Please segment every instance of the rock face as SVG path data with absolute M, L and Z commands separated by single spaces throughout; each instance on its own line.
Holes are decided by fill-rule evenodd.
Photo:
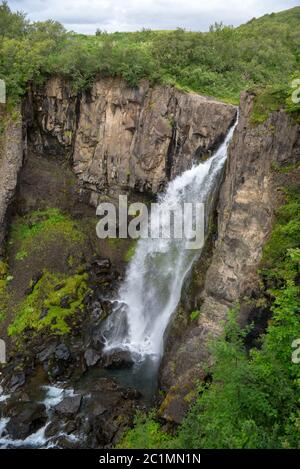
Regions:
M 223 138 L 237 113 L 235 107 L 194 94 L 185 93 L 170 87 L 162 86 L 150 87 L 146 81 L 141 83 L 138 88 L 129 88 L 123 80 L 109 78 L 96 81 L 89 92 L 76 96 L 72 91 L 69 84 L 57 78 L 53 78 L 41 89 L 33 91 L 28 108 L 32 109 L 32 114 L 26 116 L 31 127 L 30 136 L 35 150 L 48 154 L 69 156 L 73 163 L 73 168 L 81 183 L 81 187 L 90 191 L 90 200 L 95 205 L 99 193 L 117 194 L 122 190 L 134 189 L 135 191 L 157 193 L 162 189 L 168 180 L 188 168 L 194 159 L 210 153 Z
M 214 247 L 212 259 L 206 274 L 204 286 L 197 299 L 200 312 L 198 323 L 186 329 L 180 340 L 167 347 L 168 351 L 161 372 L 161 385 L 169 391 L 160 412 L 167 420 L 180 421 L 184 412 L 182 408 L 184 397 L 191 391 L 195 377 L 202 379 L 204 362 L 210 362 L 208 339 L 218 336 L 222 330 L 228 311 L 236 302 L 252 295 L 257 288 L 258 280 L 257 272 L 263 248 L 271 229 L 274 211 L 281 199 L 279 187 L 300 181 L 299 170 L 284 176 L 272 169 L 276 166 L 292 165 L 300 161 L 300 128 L 283 111 L 272 114 L 266 122 L 257 126 L 251 125 L 250 118 L 254 97 L 245 93 L 241 97 L 239 122 L 230 145 L 225 179 L 221 189 L 218 207 L 218 238 Z
M 5 236 L 6 218 L 7 210 L 13 199 L 16 189 L 19 171 L 22 165 L 23 155 L 22 124 L 20 119 L 14 120 L 5 115 L 4 109 L 0 109 L 0 122 L 2 130 L 2 135 L 0 131 L 0 256 L 1 254 L 1 247 Z

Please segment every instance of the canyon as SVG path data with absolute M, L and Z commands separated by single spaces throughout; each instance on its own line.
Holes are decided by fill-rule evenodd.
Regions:
M 95 232 L 97 205 L 103 201 L 117 202 L 118 195 L 127 194 L 130 200 L 150 201 L 167 189 L 168 185 L 187 170 L 210 159 L 220 146 L 239 115 L 227 153 L 227 162 L 211 197 L 212 209 L 205 247 L 184 279 L 179 303 L 174 310 L 164 336 L 164 352 L 158 373 L 158 387 L 153 374 L 151 405 L 155 404 L 161 419 L 169 425 L 180 424 L 193 398 L 196 382 L 207 378 L 206 364 L 212 365 L 209 342 L 221 334 L 229 311 L 240 304 L 239 322 L 243 325 L 254 319 L 259 326 L 264 322 L 263 313 L 252 301 L 259 288 L 258 270 L 264 245 L 271 231 L 275 212 L 283 199 L 281 187 L 294 183 L 299 185 L 300 126 L 282 110 L 274 112 L 262 124 L 253 124 L 251 118 L 255 94 L 242 92 L 239 108 L 193 93 L 184 92 L 170 86 L 151 86 L 145 79 L 134 89 L 118 78 L 104 78 L 96 80 L 89 91 L 75 94 L 69 82 L 54 76 L 42 86 L 32 86 L 22 104 L 20 114 L 13 119 L 1 111 L 6 123 L 0 144 L 0 245 L 4 256 L 14 221 L 33 212 L 55 207 L 79 222 L 83 219 L 87 230 L 87 240 L 79 254 L 76 246 L 65 248 L 65 244 L 44 244 L 42 253 L 30 252 L 24 260 L 17 260 L 13 246 L 8 252 L 8 264 L 12 279 L 9 288 L 14 301 L 19 304 L 33 292 L 45 268 L 74 275 L 72 266 L 66 267 L 69 259 L 79 257 L 78 265 L 88 274 L 88 289 L 84 299 L 84 307 L 65 335 L 57 335 L 48 330 L 36 335 L 25 329 L 21 334 L 26 346 L 17 345 L 12 337 L 8 337 L 8 365 L 3 369 L 5 395 L 16 394 L 15 401 L 8 399 L 1 411 L 2 418 L 10 418 L 9 441 L 27 438 L 44 426 L 50 409 L 32 405 L 33 388 L 48 380 L 53 388 L 48 389 L 46 399 L 54 399 L 48 436 L 41 444 L 48 444 L 50 436 L 63 432 L 58 444 L 64 447 L 73 446 L 66 435 L 78 432 L 86 433 L 88 445 L 92 447 L 109 447 L 116 444 L 124 429 L 131 425 L 135 410 L 149 408 L 149 400 L 143 398 L 144 386 L 138 389 L 128 381 L 118 382 L 118 373 L 122 369 L 127 379 L 131 369 L 130 355 L 123 351 L 103 357 L 102 324 L 113 312 L 114 300 L 131 262 L 125 255 L 131 244 L 115 245 L 98 241 Z M 0 336 L 4 338 L 12 315 L 0 325 Z M 65 395 L 55 388 L 60 380 L 65 383 Z M 20 400 L 25 410 L 19 418 Z M 194 319 L 190 317 L 194 311 L 199 312 Z M 279 170 L 291 167 L 289 172 Z M 18 434 L 17 427 L 24 429 Z

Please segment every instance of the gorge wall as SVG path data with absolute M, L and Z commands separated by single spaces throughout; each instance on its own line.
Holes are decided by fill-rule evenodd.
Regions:
M 239 302 L 240 306 L 240 321 L 244 325 L 251 313 L 248 299 L 255 296 L 258 289 L 258 270 L 263 248 L 271 229 L 275 211 L 282 200 L 281 188 L 300 184 L 300 172 L 298 167 L 300 158 L 300 127 L 283 111 L 272 113 L 267 121 L 259 125 L 254 125 L 250 119 L 255 96 L 244 92 L 241 97 L 238 124 L 229 148 L 225 178 L 220 191 L 217 222 L 217 238 L 213 244 L 211 261 L 201 258 L 194 270 L 194 303 L 190 299 L 191 292 L 188 288 L 178 313 L 182 321 L 183 310 L 200 309 L 199 320 L 190 322 L 186 321 L 186 329 L 179 339 L 173 340 L 171 330 L 167 351 L 161 371 L 161 385 L 168 392 L 161 406 L 161 414 L 165 419 L 177 422 L 181 420 L 188 407 L 190 402 L 187 398 L 191 393 L 195 379 L 203 379 L 205 375 L 203 364 L 210 363 L 209 340 L 218 336 L 221 332 L 229 310 Z M 288 173 L 281 170 L 290 167 Z
M 54 77 L 41 89 L 34 89 L 26 105 L 31 140 L 34 150 L 43 154 L 66 155 L 72 160 L 73 170 L 79 179 L 81 188 L 89 191 L 91 204 L 96 204 L 99 194 L 117 195 L 122 189 L 155 194 L 163 189 L 167 181 L 191 166 L 193 159 L 209 155 L 223 138 L 234 118 L 236 112 L 234 107 L 195 94 L 181 92 L 172 87 L 158 86 L 151 88 L 148 82 L 142 82 L 138 88 L 133 89 L 120 79 L 102 79 L 95 82 L 90 91 L 79 95 L 73 94 L 69 83 Z
M 13 119 L 6 114 L 4 107 L 0 103 L 0 122 L 1 126 L 0 131 L 0 255 L 1 255 L 7 222 L 7 212 L 14 197 L 17 184 L 18 174 L 23 162 L 22 122 L 19 115 Z

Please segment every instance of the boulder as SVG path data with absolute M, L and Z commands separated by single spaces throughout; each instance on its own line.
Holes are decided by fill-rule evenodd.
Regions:
M 84 356 L 87 367 L 91 367 L 95 365 L 100 361 L 101 357 L 101 355 L 97 352 L 91 348 L 89 348 L 85 351 Z
M 65 361 L 67 361 L 70 357 L 70 352 L 68 348 L 65 344 L 62 343 L 58 345 L 55 350 L 55 357 L 60 360 Z
M 73 396 L 69 396 L 63 399 L 60 403 L 55 406 L 55 411 L 57 414 L 70 416 L 71 415 L 75 415 L 79 410 L 82 400 L 82 396 L 80 395 L 75 395 Z
M 35 402 L 17 402 L 9 409 L 9 413 L 11 416 L 6 428 L 9 435 L 14 439 L 24 439 L 41 428 L 46 423 L 47 419 L 46 408 L 43 404 Z
M 24 372 L 20 372 L 13 375 L 10 381 L 10 388 L 11 392 L 15 392 L 16 390 L 24 385 L 26 380 L 25 374 Z
M 121 350 L 113 350 L 108 354 L 103 357 L 103 359 L 102 364 L 104 368 L 110 369 L 114 369 L 129 368 L 133 366 L 134 362 L 134 361 L 130 352 L 129 351 Z

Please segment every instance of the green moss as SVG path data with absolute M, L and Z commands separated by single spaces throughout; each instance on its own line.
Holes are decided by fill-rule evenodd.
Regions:
M 76 274 L 69 277 L 59 274 L 56 275 L 44 270 L 43 276 L 35 286 L 32 293 L 28 295 L 17 309 L 14 321 L 8 328 L 8 334 L 11 336 L 18 336 L 26 330 L 30 330 L 35 333 L 41 331 L 46 328 L 50 328 L 51 332 L 58 334 L 64 334 L 69 332 L 70 328 L 66 321 L 67 318 L 81 311 L 84 297 L 88 290 L 87 281 L 88 274 Z M 67 307 L 61 307 L 62 298 L 67 301 Z M 42 311 L 45 311 L 45 317 L 41 316 Z
M 21 261 L 25 259 L 27 256 L 28 258 L 28 252 L 25 250 L 21 250 L 19 251 L 18 251 L 15 257 L 16 260 L 20 260 Z
M 4 278 L 7 274 L 8 270 L 8 265 L 4 261 L 0 261 L 0 279 Z
M 64 132 L 64 136 L 69 139 L 71 139 L 72 135 L 72 131 L 70 130 L 65 130 Z
M 135 253 L 136 249 L 137 242 L 135 241 L 133 241 L 132 244 L 127 251 L 124 256 L 124 261 L 126 262 L 130 262 L 130 261 L 133 257 Z
M 194 400 L 195 400 L 198 395 L 197 391 L 195 390 L 191 390 L 189 393 L 184 396 L 184 401 L 189 404 L 192 404 Z
M 190 319 L 191 321 L 195 321 L 199 319 L 200 313 L 200 311 L 198 310 L 194 310 L 196 311 L 192 311 L 190 315 Z
M 276 173 L 285 174 L 289 173 L 295 170 L 299 167 L 300 163 L 296 163 L 283 166 L 281 166 L 276 163 L 272 163 L 272 170 L 276 172 Z
M 63 239 L 69 243 L 84 243 L 85 236 L 76 223 L 68 216 L 62 213 L 56 208 L 50 208 L 43 211 L 34 211 L 27 215 L 16 220 L 12 227 L 10 240 L 10 244 L 17 244 L 18 248 L 15 258 L 20 261 L 24 260 L 29 255 L 29 251 L 33 250 L 42 249 L 48 242 Z

